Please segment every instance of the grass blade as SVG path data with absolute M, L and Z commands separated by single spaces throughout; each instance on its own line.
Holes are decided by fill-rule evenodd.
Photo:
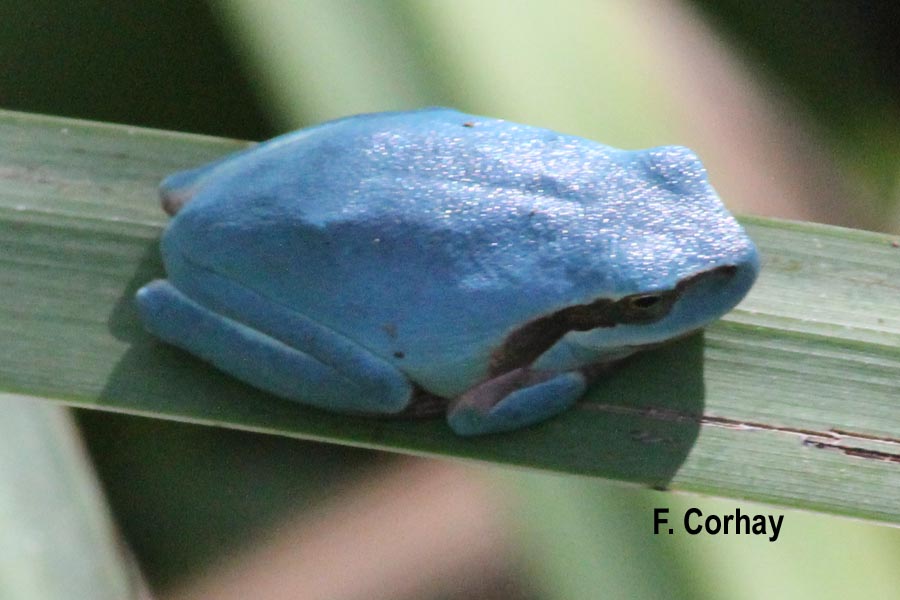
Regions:
M 67 409 L 47 403 L 36 403 L 0 394 L 0 441 L 0 581 L 0 597 L 9 600 L 40 598 L 44 600 L 61 600 L 73 598 L 93 598 L 99 600 L 120 600 L 139 597 L 136 574 L 119 544 L 106 504 Z
M 399 422 L 344 417 L 298 406 L 253 390 L 145 334 L 136 318 L 131 296 L 140 285 L 163 274 L 156 243 L 165 220 L 157 204 L 155 186 L 170 171 L 202 163 L 240 146 L 239 142 L 4 112 L 0 122 L 0 391 L 87 407 L 418 454 L 450 456 L 633 481 L 655 486 L 758 500 L 900 524 L 900 293 L 900 251 L 888 236 L 817 225 L 758 220 L 745 221 L 764 254 L 764 275 L 739 309 L 698 337 L 643 355 L 595 388 L 577 409 L 539 427 L 509 435 L 470 440 L 454 437 L 442 422 Z

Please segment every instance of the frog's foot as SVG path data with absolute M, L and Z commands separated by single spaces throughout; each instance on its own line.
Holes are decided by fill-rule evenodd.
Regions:
M 413 389 L 405 375 L 393 366 L 350 340 L 302 316 L 271 304 L 250 292 L 231 286 L 223 296 L 234 308 L 236 302 L 243 309 L 240 321 L 223 306 L 207 307 L 188 297 L 165 280 L 157 280 L 138 290 L 137 300 L 141 317 L 148 330 L 165 341 L 182 348 L 249 384 L 288 399 L 334 411 L 371 414 L 393 414 L 405 410 L 412 399 Z M 277 336 L 276 331 L 287 332 Z
M 514 430 L 545 420 L 570 408 L 585 392 L 588 380 L 580 371 L 540 371 L 527 368 L 518 368 L 479 384 L 469 390 L 452 403 L 448 411 L 448 423 L 457 434 L 469 436 Z

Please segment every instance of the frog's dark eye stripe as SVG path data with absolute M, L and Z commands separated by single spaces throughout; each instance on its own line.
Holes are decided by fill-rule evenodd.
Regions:
M 609 328 L 618 325 L 640 325 L 649 324 L 662 320 L 671 310 L 685 289 L 708 277 L 732 277 L 738 269 L 734 266 L 726 265 L 702 272 L 679 282 L 675 289 L 632 295 L 615 300 L 602 298 L 586 304 L 574 305 L 532 320 L 509 334 L 501 345 L 492 352 L 489 372 L 490 376 L 495 376 L 530 364 L 539 357 L 570 331 L 587 331 L 600 328 Z
M 518 328 L 508 335 L 501 346 L 495 349 L 491 356 L 489 373 L 492 377 L 530 364 L 553 345 L 569 331 L 584 331 L 604 327 L 612 327 L 617 323 L 609 318 L 609 310 L 617 303 L 609 299 L 600 299 L 591 303 L 571 306 L 558 311 L 533 320 Z

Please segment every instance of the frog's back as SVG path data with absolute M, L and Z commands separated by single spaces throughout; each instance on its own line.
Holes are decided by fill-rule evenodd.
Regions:
M 662 235 L 647 254 L 646 232 L 661 220 L 696 228 L 696 219 L 720 220 L 727 216 L 702 174 L 685 172 L 683 156 L 676 178 L 665 174 L 666 160 L 635 170 L 630 166 L 643 156 L 542 129 L 440 109 L 404 113 L 386 113 L 344 119 L 269 141 L 209 174 L 189 204 L 174 219 L 163 243 L 167 264 L 181 260 L 213 270 L 354 339 L 382 355 L 402 356 L 411 370 L 436 363 L 449 372 L 486 367 L 486 357 L 511 329 L 541 314 L 606 295 L 618 297 L 640 290 L 628 288 L 640 279 L 642 289 L 669 286 L 695 267 L 688 258 L 661 271 L 652 267 L 653 253 L 693 255 L 743 232 L 717 229 L 703 239 Z M 686 208 L 683 196 L 697 196 Z

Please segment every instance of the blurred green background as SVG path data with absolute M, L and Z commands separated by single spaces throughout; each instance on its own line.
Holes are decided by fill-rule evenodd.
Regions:
M 253 139 L 352 113 L 440 105 L 545 126 L 628 148 L 679 142 L 697 149 L 727 204 L 736 211 L 892 231 L 900 230 L 900 9 L 896 4 L 820 2 L 663 1 L 388 1 L 110 1 L 0 0 L 0 108 Z M 769 507 L 747 506 L 742 510 L 786 514 L 781 538 L 652 536 L 653 507 L 668 507 L 675 516 L 691 505 L 709 512 L 733 511 L 737 503 L 627 488 L 615 484 L 483 468 L 472 477 L 489 486 L 506 543 L 484 592 L 506 598 L 896 598 L 900 587 L 900 531 Z M 287 520 L 355 492 L 353 482 L 390 468 L 392 457 L 360 450 L 86 411 L 78 419 L 117 522 L 152 587 L 161 592 L 189 589 L 191 579 Z M 471 580 L 418 597 L 465 597 L 475 586 Z

